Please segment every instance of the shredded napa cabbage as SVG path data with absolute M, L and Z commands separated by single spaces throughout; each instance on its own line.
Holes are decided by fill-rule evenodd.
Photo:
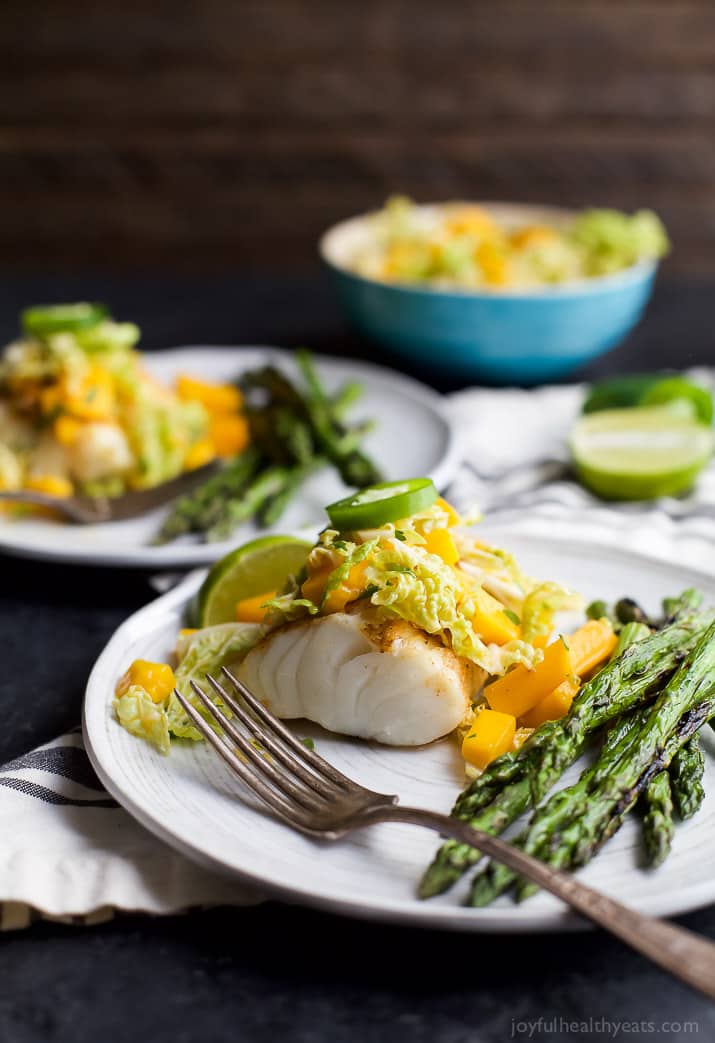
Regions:
M 370 602 L 411 623 L 430 634 L 440 634 L 449 643 L 456 655 L 467 659 L 494 675 L 501 675 L 517 662 L 532 667 L 541 657 L 541 652 L 522 640 L 514 640 L 502 645 L 486 644 L 473 629 L 472 620 L 477 606 L 454 569 L 437 556 L 406 542 L 386 540 L 370 559 L 367 575 L 368 581 L 379 587 L 369 598 Z
M 582 598 L 558 584 L 549 580 L 533 587 L 524 599 L 521 615 L 522 632 L 525 640 L 533 641 L 537 637 L 550 635 L 553 629 L 554 617 L 560 612 L 582 608 Z
M 141 686 L 133 685 L 120 697 L 114 700 L 114 709 L 120 724 L 133 735 L 144 739 L 165 754 L 170 751 L 170 728 L 165 705 L 154 703 L 150 696 Z
M 434 529 L 449 526 L 448 512 L 437 503 L 422 513 L 377 529 L 349 534 L 326 528 L 306 560 L 308 575 L 328 575 L 317 602 L 303 595 L 297 580 L 291 589 L 268 603 L 268 625 L 271 629 L 300 618 L 315 616 L 323 609 L 330 592 L 347 582 L 354 567 L 363 562 L 360 598 L 387 615 L 398 616 L 430 634 L 440 635 L 456 654 L 485 669 L 491 675 L 502 675 L 514 664 L 536 665 L 543 653 L 532 645 L 535 637 L 552 632 L 556 612 L 577 607 L 580 602 L 570 591 L 553 582 L 539 583 L 525 574 L 509 552 L 482 543 L 466 530 L 451 528 L 460 556 L 457 569 L 447 564 L 441 557 L 426 550 L 427 535 Z M 494 597 L 522 624 L 522 638 L 501 645 L 483 641 L 472 622 L 476 609 L 475 593 L 481 587 Z
M 189 697 L 191 693 L 190 682 L 202 682 L 207 673 L 217 673 L 221 668 L 237 661 L 260 640 L 266 631 L 262 625 L 253 623 L 225 623 L 203 628 L 186 636 L 177 647 L 179 661 L 175 672 L 177 686 L 183 695 Z
M 219 675 L 221 668 L 238 662 L 260 639 L 267 630 L 263 625 L 243 623 L 227 623 L 201 629 L 179 638 L 176 651 L 178 662 L 175 673 L 177 687 L 181 693 L 211 725 L 216 726 L 192 691 L 191 682 L 199 683 L 206 691 L 205 674 Z M 165 753 L 169 751 L 170 736 L 197 741 L 201 741 L 203 737 L 192 724 L 173 692 L 162 702 L 156 704 L 140 685 L 132 685 L 126 693 L 114 701 L 114 708 L 120 724 L 133 734 L 146 740 Z M 231 717 L 230 710 L 215 696 L 215 702 Z
M 201 629 L 186 637 L 177 648 L 179 662 L 175 672 L 177 688 L 209 722 L 214 723 L 193 693 L 191 686 L 192 681 L 205 687 L 206 674 L 219 675 L 222 667 L 231 665 L 241 660 L 246 653 L 257 644 L 266 631 L 266 627 L 251 623 L 225 623 Z M 190 722 L 180 703 L 172 693 L 168 698 L 166 709 L 170 733 L 178 737 L 197 740 L 203 738 Z M 215 700 L 230 715 L 217 696 Z
M 641 210 L 629 215 L 610 209 L 590 209 L 578 216 L 571 226 L 570 239 L 583 251 L 586 274 L 593 276 L 609 274 L 630 266 L 643 259 L 657 259 L 668 252 L 669 244 L 665 228 L 656 214 L 648 210 Z
M 485 590 L 504 604 L 506 608 L 520 616 L 524 599 L 529 591 L 535 586 L 535 581 L 525 574 L 519 566 L 513 555 L 502 549 L 478 541 L 470 532 L 456 532 L 454 537 L 460 554 L 459 569 L 482 586 Z
M 199 402 L 184 402 L 173 397 L 158 401 L 149 384 L 137 384 L 128 419 L 128 435 L 136 461 L 136 469 L 133 485 L 138 488 L 152 487 L 173 477 L 182 470 L 184 460 L 190 445 L 200 437 L 207 424 L 206 412 Z

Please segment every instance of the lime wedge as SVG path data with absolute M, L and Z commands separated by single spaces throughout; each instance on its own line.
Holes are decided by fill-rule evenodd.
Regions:
M 584 485 L 603 498 L 622 500 L 640 500 L 685 493 L 691 488 L 698 474 L 707 463 L 713 451 L 713 432 L 711 428 L 679 414 L 667 407 L 609 410 L 582 417 L 572 430 L 570 445 L 577 475 Z
M 238 601 L 282 589 L 290 575 L 296 575 L 304 565 L 312 544 L 293 537 L 283 536 L 266 536 L 252 541 L 236 549 L 214 564 L 197 594 L 193 615 L 196 626 L 203 627 L 235 621 L 235 608 Z

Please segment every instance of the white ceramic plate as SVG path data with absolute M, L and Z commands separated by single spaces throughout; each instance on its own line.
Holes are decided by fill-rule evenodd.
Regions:
M 355 418 L 375 418 L 377 425 L 364 442 L 366 452 L 377 461 L 388 480 L 429 474 L 440 488 L 448 484 L 460 460 L 456 440 L 439 394 L 408 377 L 368 363 L 318 356 L 317 363 L 326 387 L 331 392 L 348 380 L 356 380 L 364 385 L 364 395 L 349 414 Z M 94 526 L 72 526 L 45 520 L 11 520 L 0 517 L 0 550 L 22 556 L 82 564 L 150 567 L 189 567 L 211 563 L 234 546 L 253 537 L 258 530 L 252 523 L 240 527 L 228 542 L 206 544 L 185 540 L 159 547 L 149 545 L 167 509 L 162 509 L 130 521 Z M 146 367 L 167 385 L 182 371 L 210 380 L 234 380 L 244 371 L 272 362 L 291 376 L 296 375 L 295 364 L 289 351 L 262 347 L 191 347 L 145 354 Z M 308 526 L 316 527 L 324 520 L 324 505 L 346 494 L 346 488 L 332 469 L 327 469 L 308 480 L 273 531 L 291 531 Z
M 94 766 L 109 791 L 147 828 L 193 859 L 249 882 L 266 894 L 371 919 L 391 920 L 425 927 L 480 931 L 564 930 L 584 925 L 550 896 L 542 893 L 520 906 L 503 897 L 492 907 L 478 911 L 460 906 L 465 887 L 424 903 L 415 898 L 415 885 L 437 846 L 434 833 L 402 824 L 375 826 L 334 845 L 313 842 L 257 811 L 223 762 L 206 744 L 177 744 L 166 758 L 119 727 L 112 715 L 110 701 L 116 680 L 134 658 L 162 659 L 172 649 L 186 603 L 202 580 L 196 572 L 178 587 L 134 615 L 118 630 L 98 660 L 89 680 L 84 711 L 85 742 Z M 707 728 L 703 734 L 708 750 L 705 805 L 694 819 L 677 825 L 673 852 L 658 871 L 641 869 L 639 823 L 634 815 L 581 874 L 584 880 L 645 912 L 666 916 L 715 901 L 715 745 Z M 662 596 L 695 584 L 715 603 L 715 579 L 643 556 L 577 542 L 559 544 L 501 533 L 499 541 L 517 554 L 519 562 L 533 575 L 561 579 L 590 598 L 613 600 L 628 593 L 656 612 Z M 336 736 L 301 722 L 295 725 L 297 734 L 314 736 L 318 752 L 348 775 L 376 790 L 399 794 L 402 802 L 448 812 L 463 782 L 457 745 L 448 739 L 420 749 L 398 749 Z

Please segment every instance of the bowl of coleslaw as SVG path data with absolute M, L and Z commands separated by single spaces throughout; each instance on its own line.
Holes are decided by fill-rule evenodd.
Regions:
M 390 200 L 382 210 L 354 217 L 335 225 L 323 235 L 319 248 L 346 316 L 363 335 L 423 368 L 448 369 L 451 378 L 501 384 L 534 384 L 558 378 L 616 346 L 639 320 L 651 294 L 659 259 L 669 250 L 668 237 L 658 216 L 644 209 L 631 215 L 612 210 L 573 211 L 520 204 L 454 202 L 418 205 L 400 197 Z

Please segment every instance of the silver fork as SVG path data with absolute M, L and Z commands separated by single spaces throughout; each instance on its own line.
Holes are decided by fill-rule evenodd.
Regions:
M 98 524 L 129 519 L 146 513 L 188 492 L 205 481 L 220 468 L 222 462 L 215 460 L 153 487 L 129 492 L 117 497 L 93 497 L 81 495 L 60 498 L 32 490 L 0 491 L 0 502 L 23 503 L 52 508 L 60 513 L 69 521 L 79 524 Z
M 715 999 L 715 944 L 673 924 L 644 915 L 583 884 L 570 875 L 554 869 L 499 838 L 473 828 L 455 818 L 432 811 L 399 805 L 397 796 L 374 792 L 351 780 L 302 743 L 268 711 L 229 669 L 222 669 L 224 683 L 209 675 L 205 678 L 217 696 L 234 716 L 230 719 L 194 681 L 192 690 L 224 734 L 219 734 L 177 689 L 174 694 L 196 727 L 246 785 L 281 821 L 312 838 L 336 841 L 355 830 L 377 823 L 392 821 L 422 826 L 476 848 L 552 893 L 583 916 L 613 934 L 688 985 Z M 226 682 L 237 692 L 240 699 L 227 691 Z

